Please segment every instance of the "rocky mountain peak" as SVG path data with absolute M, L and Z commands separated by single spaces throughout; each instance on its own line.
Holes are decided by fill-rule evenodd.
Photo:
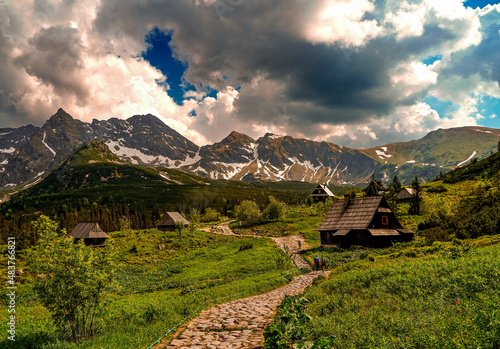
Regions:
M 236 142 L 247 143 L 253 142 L 254 144 L 255 140 L 249 136 L 238 132 L 236 131 L 232 131 L 227 137 L 223 139 L 220 143 L 232 143 Z

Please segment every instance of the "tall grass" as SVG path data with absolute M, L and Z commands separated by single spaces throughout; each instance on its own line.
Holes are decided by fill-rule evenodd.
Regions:
M 498 245 L 470 249 L 469 245 L 435 244 L 433 253 L 430 247 L 402 249 L 397 253 L 363 259 L 334 268 L 329 279 L 319 285 L 306 290 L 305 297 L 311 301 L 306 307 L 306 311 L 313 319 L 301 328 L 310 342 L 323 338 L 334 337 L 333 348 L 498 348 L 500 344 L 500 247 L 496 238 L 490 238 L 490 242 Z M 477 245 L 488 245 L 484 238 Z
M 188 237 L 174 237 L 167 233 L 143 231 L 132 235 L 119 237 L 120 234 L 113 234 L 118 247 L 122 247 L 120 257 L 123 263 L 117 276 L 118 284 L 106 300 L 109 304 L 98 320 L 98 336 L 77 344 L 71 343 L 57 331 L 50 318 L 50 314 L 34 299 L 27 298 L 17 306 L 16 313 L 17 332 L 16 342 L 12 343 L 4 337 L 0 340 L 0 347 L 17 348 L 145 348 L 159 338 L 189 315 L 196 316 L 197 312 L 192 311 L 210 307 L 214 302 L 209 302 L 205 304 L 205 300 L 217 299 L 215 303 L 227 302 L 232 299 L 242 298 L 272 290 L 286 283 L 291 271 L 278 270 L 273 257 L 278 252 L 273 242 L 267 239 L 241 238 L 217 236 L 207 233 L 196 233 Z M 164 250 L 160 251 L 153 246 L 164 239 L 172 240 L 166 243 L 169 249 L 173 243 L 178 245 L 178 252 L 170 254 Z M 4 306 L 0 312 L 0 322 L 6 323 L 8 314 Z M 25 278 L 24 293 L 28 293 L 32 278 Z M 137 245 L 137 252 L 130 252 L 130 245 Z M 241 250 L 240 246 L 249 244 L 253 247 Z M 153 264 L 148 257 L 158 260 Z

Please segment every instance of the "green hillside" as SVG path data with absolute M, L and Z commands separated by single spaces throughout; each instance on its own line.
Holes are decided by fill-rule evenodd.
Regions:
M 378 250 L 376 256 L 369 251 L 313 251 L 320 254 L 326 253 L 331 273 L 329 278 L 307 289 L 303 296 L 306 300 L 304 305 L 292 306 L 289 301 L 278 314 L 272 328 L 278 332 L 268 331 L 268 348 L 287 348 L 277 344 L 277 338 L 285 343 L 289 340 L 296 343 L 331 339 L 331 348 L 498 348 L 500 343 L 500 240 L 498 236 L 463 242 L 438 243 L 427 247 L 414 243 L 385 250 Z M 303 314 L 311 320 L 301 322 L 292 320 L 298 318 Z

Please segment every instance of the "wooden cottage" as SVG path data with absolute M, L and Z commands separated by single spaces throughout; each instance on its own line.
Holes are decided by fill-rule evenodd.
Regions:
M 73 237 L 76 242 L 83 238 L 86 245 L 99 246 L 104 246 L 106 239 L 109 238 L 109 235 L 103 231 L 97 222 L 81 222 L 76 225 L 66 237 Z
M 166 231 L 171 231 L 175 230 L 175 223 L 179 221 L 183 222 L 184 223 L 184 227 L 187 228 L 190 222 L 180 215 L 180 213 L 176 212 L 166 212 L 162 217 L 158 223 L 156 225 L 159 230 Z
M 315 203 L 320 201 L 323 202 L 329 197 L 334 200 L 335 196 L 334 195 L 326 185 L 318 184 L 318 185 L 315 189 L 311 195 L 312 198 Z
M 395 215 L 390 209 L 386 199 L 382 196 L 376 196 L 352 198 L 347 196 L 342 200 L 334 201 L 324 220 L 317 229 L 321 235 L 321 247 L 340 247 L 347 248 L 353 245 L 369 247 L 384 247 L 389 246 L 394 242 L 411 241 L 414 236 L 414 232 L 404 229 L 398 221 Z
M 403 202 L 410 201 L 416 194 L 414 189 L 412 188 L 403 188 L 397 195 L 395 198 L 395 200 L 399 202 Z M 422 196 L 420 193 L 420 197 Z
M 364 187 L 363 191 L 366 195 L 370 195 L 370 193 L 374 193 L 376 195 L 383 195 L 389 191 L 388 188 L 385 187 L 382 182 L 372 178 L 372 180 L 369 185 L 365 188 Z

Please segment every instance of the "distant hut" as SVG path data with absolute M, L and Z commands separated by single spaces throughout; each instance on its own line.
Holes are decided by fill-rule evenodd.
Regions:
M 414 232 L 404 229 L 398 221 L 395 215 L 390 209 L 386 199 L 382 196 L 376 196 L 352 198 L 347 196 L 342 200 L 334 201 L 323 222 L 317 229 L 321 235 L 321 247 L 342 247 L 347 248 L 353 245 L 369 247 L 384 247 L 389 246 L 394 242 L 411 241 L 414 236 Z
M 66 237 L 73 237 L 77 243 L 80 239 L 84 239 L 84 243 L 87 245 L 91 245 L 96 247 L 100 246 L 104 246 L 106 240 L 110 236 L 104 232 L 97 222 L 79 222 Z
M 325 185 L 321 184 L 318 184 L 318 185 L 315 189 L 311 195 L 312 198 L 315 203 L 320 201 L 323 202 L 328 198 L 334 199 L 335 197 L 334 195 L 327 186 L 325 183 Z
M 377 180 L 373 177 L 372 176 L 372 180 L 370 183 L 367 187 L 363 189 L 363 191 L 367 196 L 382 195 L 383 195 L 389 191 L 388 188 L 385 187 L 381 181 Z
M 175 230 L 175 223 L 179 221 L 183 222 L 184 223 L 184 227 L 187 228 L 190 222 L 180 215 L 180 213 L 176 212 L 166 212 L 157 224 L 157 228 L 162 231 L 171 231 Z
M 411 200 L 416 194 L 416 193 L 415 189 L 411 188 L 403 188 L 398 194 L 395 198 L 396 201 L 401 202 L 406 202 Z

